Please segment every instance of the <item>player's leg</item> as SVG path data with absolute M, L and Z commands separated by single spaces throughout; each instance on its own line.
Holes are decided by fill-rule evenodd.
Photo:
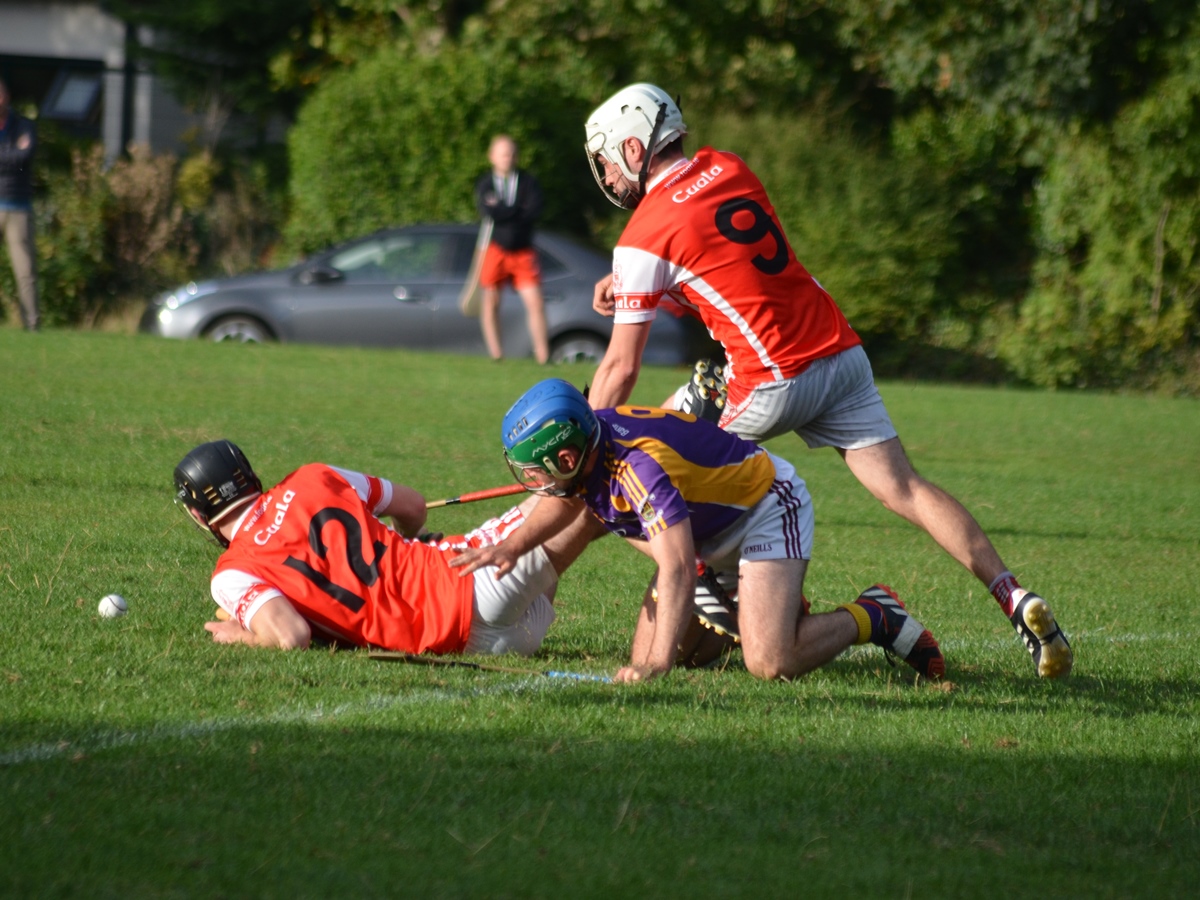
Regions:
M 771 455 L 776 475 L 766 495 L 745 514 L 736 530 L 728 530 L 711 542 L 703 542 L 698 549 L 716 572 L 737 571 L 737 623 L 746 667 L 752 674 L 765 679 L 797 677 L 832 660 L 853 643 L 859 634 L 853 616 L 843 610 L 818 616 L 809 615 L 803 594 L 804 578 L 813 543 L 814 520 L 812 503 L 805 484 L 787 460 Z
M 879 584 L 863 592 L 856 600 L 829 613 L 810 614 L 802 593 L 805 564 L 803 560 L 765 560 L 742 564 L 739 614 L 744 658 L 748 671 L 763 679 L 793 678 L 826 664 L 853 644 L 872 643 L 899 657 L 926 678 L 941 678 L 945 672 L 945 662 L 934 636 L 910 614 L 892 590 Z
M 482 288 L 481 295 L 480 322 L 482 332 L 489 355 L 492 359 L 497 360 L 502 359 L 503 355 L 499 324 L 500 288 L 499 284 Z
M 837 399 L 814 419 L 796 430 L 810 446 L 836 446 L 859 481 L 887 507 L 927 532 L 946 552 L 976 576 L 986 586 L 1025 643 L 1041 677 L 1062 677 L 1070 673 L 1074 656 L 1045 599 L 1025 591 L 1005 567 L 994 546 L 974 517 L 951 494 L 916 473 L 905 453 L 876 388 L 865 353 L 857 348 L 834 357 L 830 377 L 830 396 Z
M 987 586 L 1006 569 L 996 550 L 973 516 L 950 494 L 918 474 L 912 466 L 898 438 L 893 438 L 882 443 L 858 449 L 839 451 L 853 474 L 885 507 L 926 531 L 942 548 Z
M 549 361 L 549 345 L 543 295 L 541 289 L 541 275 L 539 258 L 535 248 L 530 247 L 511 254 L 511 272 L 514 285 L 525 307 L 527 324 L 535 357 L 540 365 Z
M 525 308 L 528 327 L 535 357 L 539 364 L 546 364 L 549 359 L 548 331 L 542 292 L 539 284 L 533 283 L 518 288 L 518 293 L 521 298 Z
M 806 615 L 803 597 L 803 585 L 807 562 L 799 559 L 775 559 L 744 563 L 741 567 L 739 593 L 739 623 L 744 661 L 748 672 L 762 679 L 794 678 L 829 662 L 854 643 L 859 632 L 853 616 L 844 610 L 818 615 Z
M 721 427 L 758 442 L 792 429 L 812 448 L 831 446 L 837 448 L 858 480 L 887 507 L 929 533 L 942 548 L 986 585 L 1029 649 L 1041 676 L 1060 677 L 1069 673 L 1073 659 L 1069 645 L 1043 598 L 1033 594 L 1024 609 L 1017 609 L 1025 594 L 974 517 L 950 494 L 917 474 L 906 456 L 877 389 L 865 351 L 859 346 L 816 362 L 801 375 L 789 381 L 760 386 L 738 410 L 727 411 Z
M 488 352 L 492 359 L 501 359 L 503 355 L 499 325 L 499 308 L 502 288 L 509 276 L 505 251 L 494 242 L 487 246 L 480 268 L 479 281 L 481 291 L 480 320 L 481 330 Z
M 39 317 L 36 275 L 35 250 L 32 213 L 24 211 L 0 211 L 0 228 L 4 233 L 6 246 L 17 286 L 21 320 L 27 330 L 33 331 L 39 328 Z

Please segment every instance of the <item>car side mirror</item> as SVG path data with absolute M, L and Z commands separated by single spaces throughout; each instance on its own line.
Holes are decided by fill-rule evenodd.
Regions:
M 323 284 L 338 281 L 344 278 L 343 273 L 338 269 L 328 266 L 318 264 L 305 269 L 298 274 L 297 279 L 302 285 L 310 285 Z

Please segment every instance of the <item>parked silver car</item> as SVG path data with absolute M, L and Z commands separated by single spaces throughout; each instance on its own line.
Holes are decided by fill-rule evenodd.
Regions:
M 140 322 L 140 330 L 166 337 L 245 341 L 278 341 L 415 348 L 485 355 L 478 319 L 463 316 L 457 302 L 468 273 L 478 232 L 472 225 L 421 225 L 384 230 L 337 246 L 286 269 L 192 283 L 150 300 Z M 599 361 L 607 345 L 613 324 L 592 310 L 594 283 L 610 271 L 611 260 L 562 236 L 539 231 L 534 240 L 540 257 L 552 362 Z M 655 320 L 643 358 L 646 363 L 669 365 L 687 363 L 718 350 L 699 323 L 665 314 Z M 501 329 L 506 356 L 531 355 L 523 304 L 510 287 L 501 303 Z

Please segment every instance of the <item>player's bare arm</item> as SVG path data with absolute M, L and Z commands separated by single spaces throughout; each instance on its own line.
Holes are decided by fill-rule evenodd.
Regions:
M 491 546 L 467 549 L 449 562 L 449 566 L 460 569 L 460 575 L 467 575 L 481 568 L 492 566 L 497 566 L 495 578 L 500 579 L 511 571 L 520 557 L 559 533 L 577 519 L 584 507 L 583 501 L 554 497 L 541 497 L 523 523 L 504 540 Z
M 658 566 L 657 590 L 658 600 L 652 615 L 645 609 L 641 612 L 634 639 L 630 665 L 619 670 L 614 680 L 620 682 L 643 681 L 671 670 L 691 618 L 696 579 L 695 549 L 690 520 L 685 520 L 669 527 L 649 540 L 650 551 Z M 641 660 L 641 648 L 648 646 L 645 657 Z M 652 629 L 652 634 L 647 635 L 647 629 Z
M 250 629 L 243 628 L 236 619 L 205 623 L 205 629 L 211 633 L 214 643 L 243 643 L 251 646 L 287 649 L 307 648 L 311 640 L 311 630 L 309 624 L 294 608 L 286 598 L 278 596 L 267 601 L 253 616 Z
M 611 273 L 596 283 L 594 291 L 593 310 L 604 317 L 613 317 L 615 310 L 615 298 L 613 288 L 613 277 Z
M 427 516 L 426 500 L 423 495 L 414 489 L 405 485 L 393 483 L 392 497 L 386 508 L 379 513 L 380 516 L 390 516 L 394 520 L 397 530 L 406 537 L 414 537 L 425 524 Z
M 604 409 L 619 406 L 626 402 L 638 380 L 643 351 L 649 336 L 651 322 L 615 324 L 609 345 L 597 371 L 589 392 L 588 399 L 593 409 Z

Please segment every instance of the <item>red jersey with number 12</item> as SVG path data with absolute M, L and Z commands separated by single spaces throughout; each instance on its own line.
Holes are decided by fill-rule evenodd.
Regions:
M 405 539 L 374 516 L 372 497 L 365 501 L 335 469 L 318 463 L 301 467 L 263 495 L 247 515 L 217 564 L 215 574 L 234 569 L 262 580 L 261 591 L 279 590 L 303 617 L 323 631 L 351 643 L 411 652 L 452 653 L 462 651 L 469 635 L 473 606 L 473 578 L 461 576 L 447 564 L 456 551 Z
M 649 189 L 631 217 L 614 251 L 615 324 L 651 321 L 660 306 L 677 315 L 696 314 L 726 349 L 730 403 L 737 405 L 760 383 L 792 378 L 813 362 L 862 343 L 834 301 L 799 262 L 787 241 L 762 184 L 738 156 L 705 147 L 686 164 Z

